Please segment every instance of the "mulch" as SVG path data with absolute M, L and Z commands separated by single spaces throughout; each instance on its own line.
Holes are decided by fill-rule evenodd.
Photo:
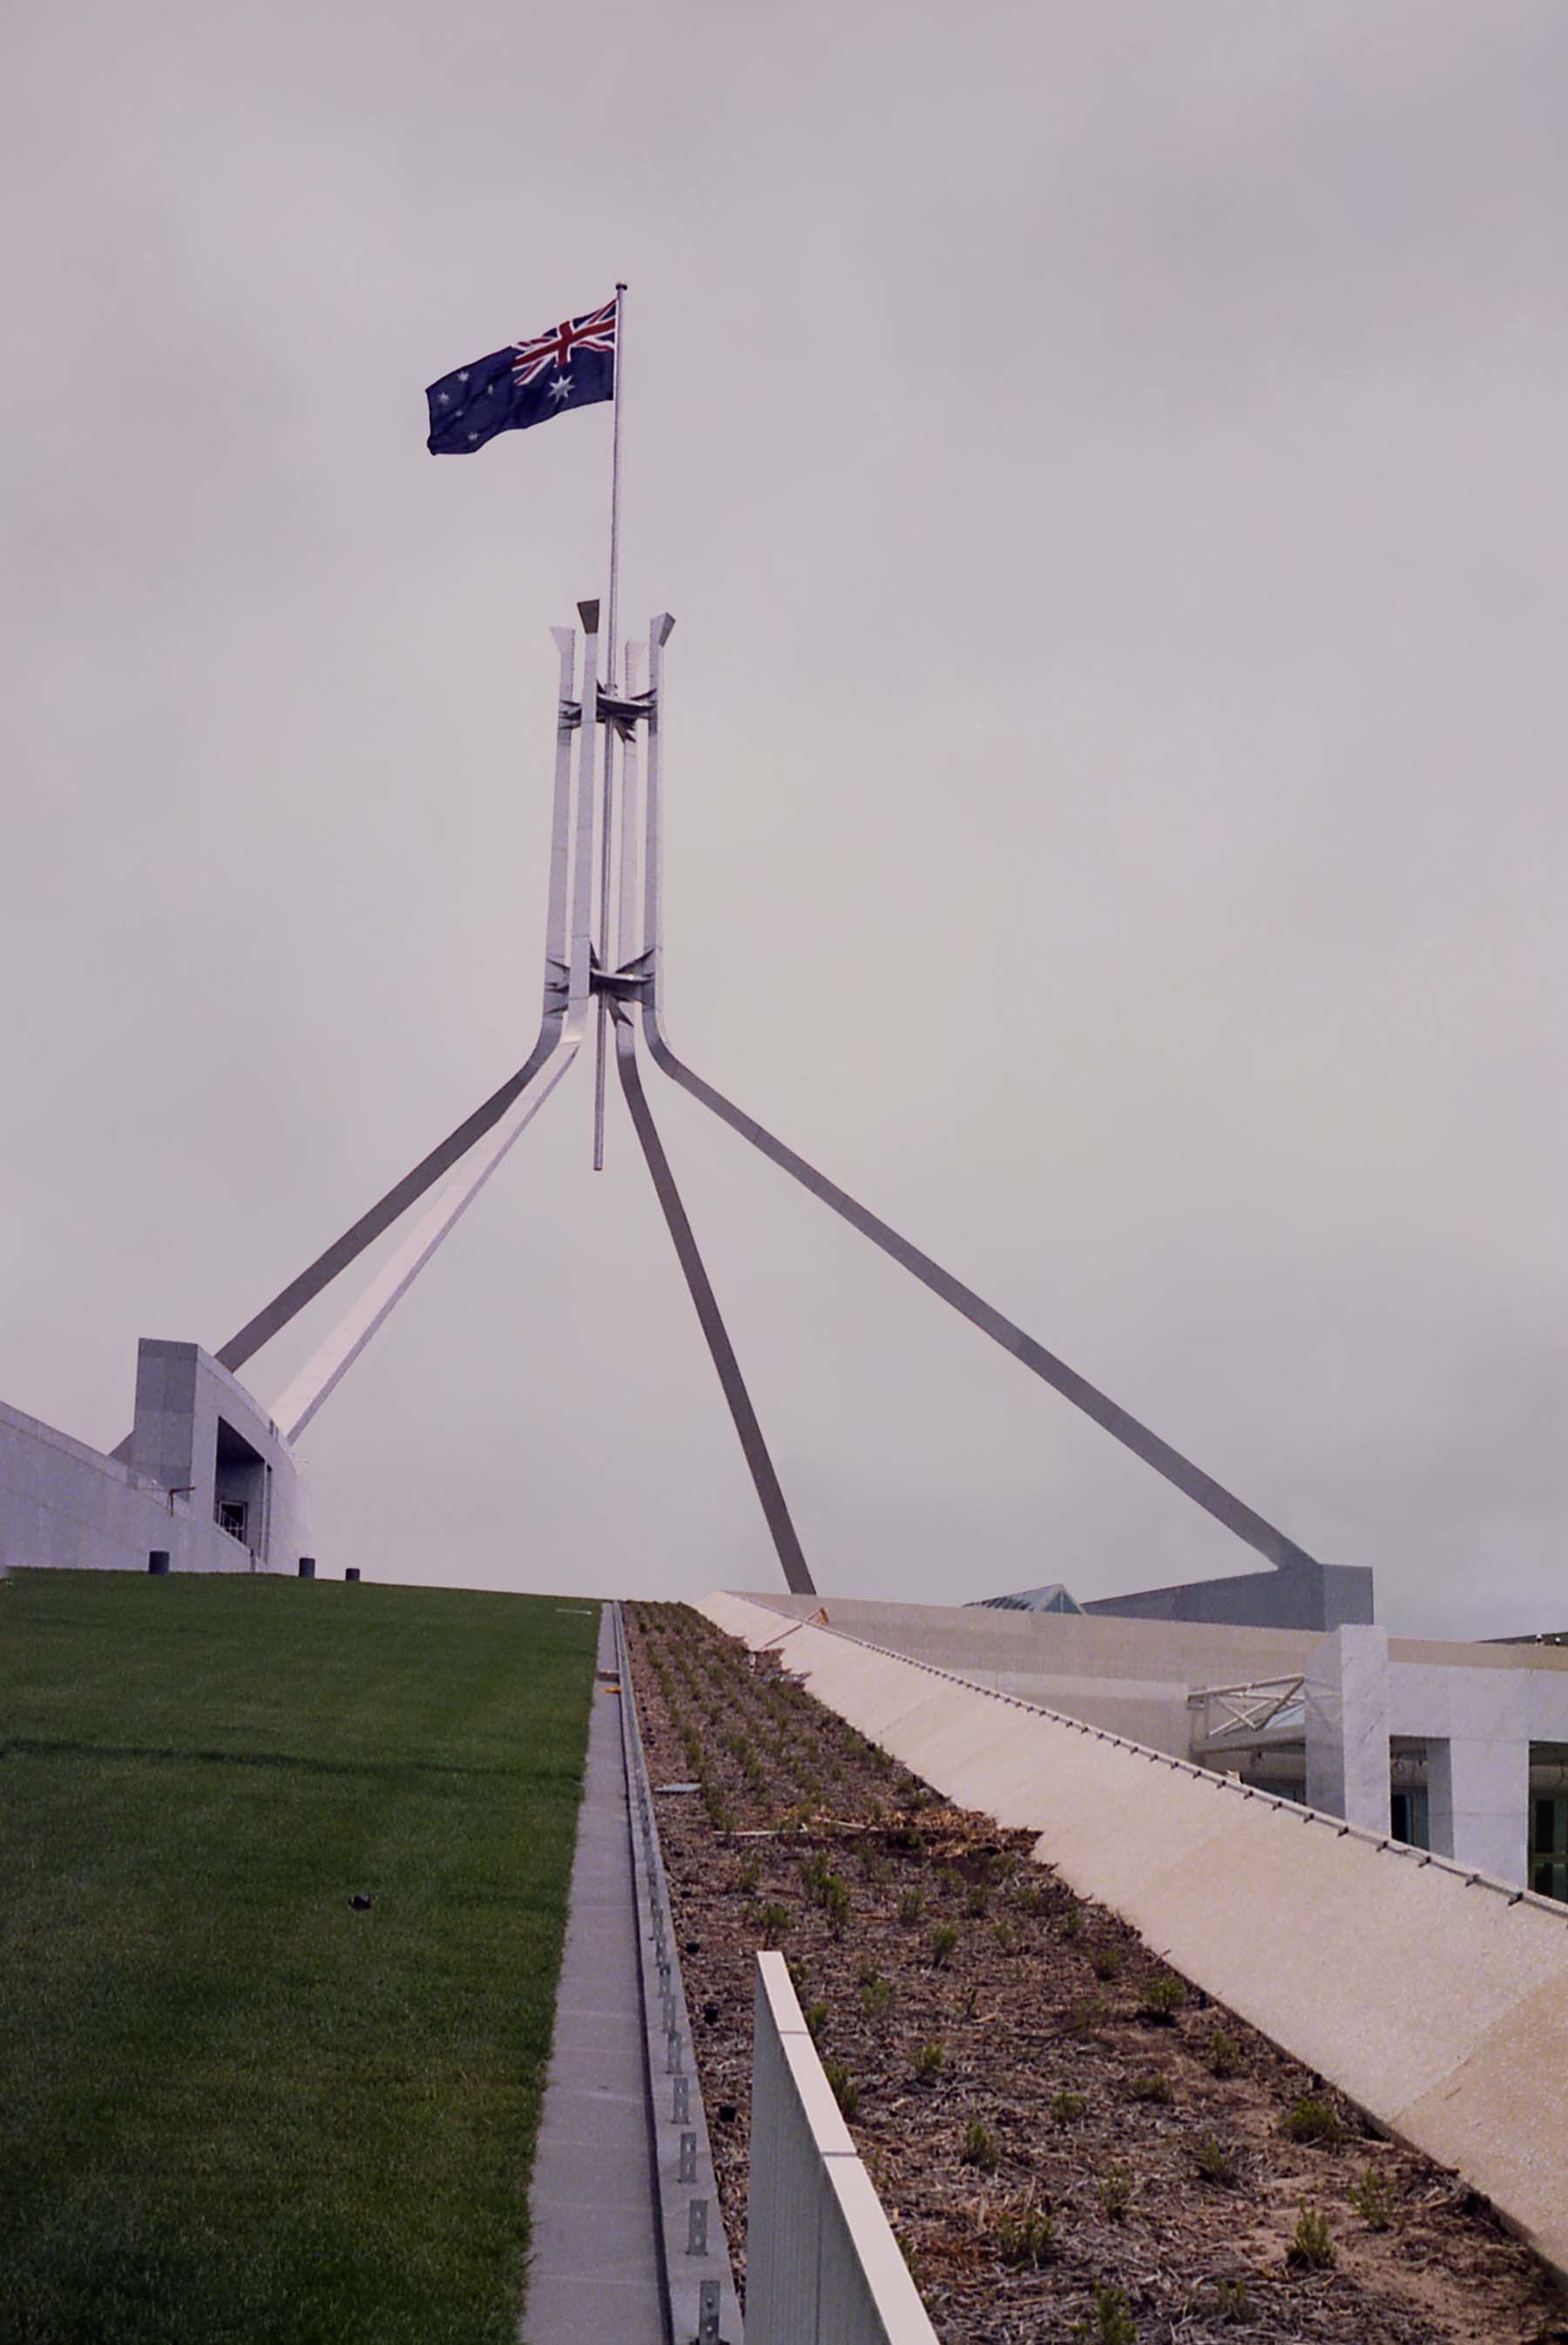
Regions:
M 1112 1914 L 1080 1902 L 1031 1855 L 1032 1839 L 948 1804 L 793 1683 L 778 1655 L 751 1656 L 687 1607 L 642 1605 L 630 1611 L 634 1675 L 653 1784 L 697 1784 L 657 1795 L 657 1809 L 727 2231 L 742 2280 L 755 1950 L 782 1949 L 830 2078 L 943 2345 L 1198 2345 L 1205 2340 L 1335 2345 L 1568 2345 L 1568 2305 L 1547 2272 L 1458 2178 L 1384 2137 L 1344 2098 L 1170 1969 Z

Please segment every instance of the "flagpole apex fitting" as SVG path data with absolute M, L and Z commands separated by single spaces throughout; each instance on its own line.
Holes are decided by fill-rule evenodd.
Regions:
M 590 634 L 596 634 L 598 631 L 600 605 L 597 598 L 578 602 L 577 608 L 585 633 Z
M 627 289 L 626 280 L 616 280 L 615 289 L 617 294 L 621 293 Z

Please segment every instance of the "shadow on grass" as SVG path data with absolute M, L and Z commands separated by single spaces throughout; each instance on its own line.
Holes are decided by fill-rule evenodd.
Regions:
M 117 1761 L 149 1761 L 179 1764 L 209 1763 L 246 1768 L 288 1770 L 318 1775 L 402 1782 L 421 1774 L 466 1778 L 508 1780 L 521 1774 L 522 1765 L 479 1767 L 412 1760 L 386 1763 L 331 1761 L 280 1752 L 244 1752 L 191 1747 L 105 1745 L 80 1740 L 17 1737 L 0 1745 L 0 1755 L 82 1758 Z

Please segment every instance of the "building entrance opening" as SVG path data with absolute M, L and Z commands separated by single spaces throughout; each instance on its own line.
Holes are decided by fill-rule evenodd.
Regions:
M 219 1416 L 217 1432 L 214 1484 L 214 1515 L 218 1526 L 258 1556 L 265 1556 L 268 1468 L 262 1456 L 226 1420 Z
M 1528 1884 L 1539 1894 L 1568 1903 L 1568 1743 L 1536 1744 L 1531 1748 L 1531 1785 Z

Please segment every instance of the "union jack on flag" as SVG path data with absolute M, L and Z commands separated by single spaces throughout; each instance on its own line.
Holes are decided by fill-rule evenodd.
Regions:
M 618 297 L 585 315 L 564 321 L 546 332 L 520 340 L 438 381 L 427 389 L 430 430 L 427 446 L 433 453 L 470 453 L 504 431 L 525 429 L 567 409 L 614 400 Z
M 549 368 L 564 371 L 571 365 L 575 351 L 615 352 L 618 303 L 614 299 L 583 318 L 564 321 L 549 332 L 516 343 L 513 361 L 513 379 L 521 386 L 532 385 Z

